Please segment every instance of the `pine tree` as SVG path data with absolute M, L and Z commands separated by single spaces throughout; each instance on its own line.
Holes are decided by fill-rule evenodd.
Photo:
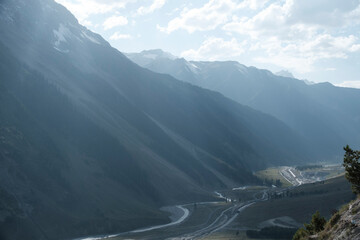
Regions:
M 298 229 L 298 230 L 293 237 L 293 240 L 300 240 L 309 239 L 309 236 L 318 233 L 324 229 L 326 223 L 326 219 L 320 215 L 319 211 L 316 211 L 315 215 L 314 213 L 313 215 L 310 223 L 308 224 L 305 223 L 304 226 L 306 228 L 302 228 Z
M 316 211 L 315 215 L 314 213 L 313 215 L 310 224 L 304 224 L 306 229 L 310 234 L 314 234 L 319 232 L 323 230 L 326 223 L 326 219 L 323 217 L 321 217 L 319 211 Z
M 346 173 L 345 176 L 352 185 L 352 189 L 354 193 L 360 193 L 360 164 L 359 160 L 360 156 L 360 151 L 356 151 L 352 150 L 348 145 L 344 148 L 345 152 L 344 157 L 344 161 L 343 165 L 345 168 Z
M 304 228 L 300 228 L 300 230 L 299 228 L 293 237 L 293 240 L 300 240 L 307 239 L 309 235 L 308 230 L 307 232 Z

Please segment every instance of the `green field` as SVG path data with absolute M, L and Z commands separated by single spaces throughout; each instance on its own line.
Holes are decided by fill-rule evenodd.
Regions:
M 267 168 L 269 169 L 262 170 L 255 173 L 255 177 L 256 176 L 262 180 L 266 180 L 271 181 L 275 183 L 277 181 L 275 180 L 280 180 L 281 184 L 282 182 L 282 187 L 286 187 L 293 186 L 286 180 L 285 180 L 279 172 L 280 170 L 280 168 Z

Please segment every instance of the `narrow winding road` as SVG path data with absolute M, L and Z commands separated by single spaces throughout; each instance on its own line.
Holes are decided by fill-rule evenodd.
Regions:
M 257 193 L 262 193 L 260 197 L 256 197 L 257 194 L 254 195 L 254 199 L 246 202 L 241 203 L 233 204 L 221 212 L 219 214 L 215 220 L 208 222 L 206 226 L 193 232 L 187 233 L 177 237 L 173 237 L 167 238 L 173 240 L 180 239 L 184 240 L 195 239 L 201 238 L 209 235 L 219 231 L 225 228 L 235 220 L 239 215 L 243 211 L 250 206 L 260 201 L 264 201 L 268 200 L 268 190 L 264 190 Z M 171 227 L 175 225 L 179 225 L 187 219 L 190 215 L 190 211 L 186 208 L 190 204 L 182 205 L 173 206 L 182 211 L 182 215 L 180 215 L 177 219 L 172 221 L 171 223 L 149 227 L 121 233 L 117 234 L 109 235 L 96 236 L 74 239 L 77 240 L 99 240 L 110 239 L 124 236 L 129 237 L 134 234 L 134 239 L 136 239 L 136 235 L 139 234 L 159 229 L 165 229 Z M 224 196 L 217 192 L 214 192 L 219 198 L 228 199 L 224 197 Z M 196 204 L 213 204 L 219 202 L 202 202 Z
M 163 228 L 168 227 L 182 223 L 189 215 L 189 213 L 190 213 L 188 209 L 184 208 L 184 206 L 177 205 L 176 207 L 183 211 L 183 215 L 178 219 L 170 223 L 162 225 L 159 225 L 142 229 L 141 229 L 130 231 L 130 233 L 139 233 L 153 230 Z
M 226 227 L 236 219 L 240 213 L 250 206 L 260 201 L 264 201 L 268 200 L 268 195 L 266 190 L 264 190 L 261 198 L 255 199 L 241 204 L 237 204 L 230 207 L 221 212 L 221 214 L 209 225 L 192 233 L 189 233 L 175 238 L 171 238 L 169 239 L 175 240 L 179 239 L 184 240 L 196 239 L 204 237 L 216 232 L 220 231 Z

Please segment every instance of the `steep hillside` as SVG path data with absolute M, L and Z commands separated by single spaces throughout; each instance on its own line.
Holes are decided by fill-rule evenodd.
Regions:
M 342 148 L 343 144 L 357 144 L 360 140 L 360 90 L 336 87 L 328 83 L 314 84 L 310 85 L 292 77 L 285 77 L 274 75 L 269 71 L 245 66 L 236 62 L 205 62 L 187 61 L 182 58 L 170 58 L 164 53 L 160 54 L 160 50 L 151 50 L 138 53 L 126 54 L 129 58 L 140 65 L 156 72 L 169 74 L 178 79 L 209 89 L 217 91 L 238 102 L 274 116 L 285 123 L 308 141 L 309 145 L 314 146 L 314 160 L 340 160 Z
M 329 239 L 333 240 L 348 239 L 360 239 L 360 198 L 353 201 L 346 205 L 342 207 L 339 212 L 335 213 L 331 218 L 325 225 L 323 230 L 315 234 L 310 234 L 302 229 L 298 230 L 293 239 L 296 240 L 307 240 L 311 239 L 318 240 L 325 240 Z
M 310 152 L 303 138 L 277 119 L 234 102 L 217 93 L 179 81 L 167 75 L 158 74 L 142 68 L 132 62 L 106 42 L 102 37 L 87 30 L 63 7 L 51 0 L 6 0 L 0 2 L 0 172 L 0 239 L 61 239 L 87 235 L 118 232 L 169 221 L 166 214 L 159 211 L 159 206 L 212 199 L 212 190 L 258 181 L 252 174 L 253 170 L 276 164 L 291 164 L 309 160 Z
M 345 239 L 360 239 L 360 197 L 358 199 L 352 202 L 347 206 L 339 214 L 335 214 L 330 220 L 327 224 L 325 228 L 322 232 L 318 234 L 318 239 L 332 239 L 336 240 Z
M 1 239 L 23 239 L 62 238 L 106 231 L 116 231 L 154 222 L 166 220 L 166 216 L 154 210 L 165 201 L 150 180 L 149 175 L 129 150 L 120 144 L 116 138 L 96 125 L 77 110 L 73 104 L 53 86 L 46 82 L 42 76 L 21 65 L 1 47 L 0 76 L 2 80 L 0 84 L 0 164 L 1 217 L 0 232 Z M 180 191 L 188 192 L 183 186 L 184 180 L 180 175 L 177 181 L 172 182 Z M 138 221 L 146 216 L 151 216 L 148 220 Z M 198 189 L 199 195 L 205 194 Z M 170 199 L 172 194 L 169 190 Z

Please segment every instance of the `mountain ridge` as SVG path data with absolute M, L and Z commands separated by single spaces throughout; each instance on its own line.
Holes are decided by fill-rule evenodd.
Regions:
M 341 157 L 341 147 L 345 143 L 355 143 L 359 141 L 360 137 L 358 126 L 360 117 L 359 105 L 360 99 L 360 90 L 336 87 L 329 83 L 308 84 L 305 80 L 300 80 L 290 77 L 277 76 L 269 71 L 246 66 L 234 61 L 190 61 L 180 58 L 174 60 L 163 58 L 149 60 L 146 65 L 141 65 L 142 53 L 125 54 L 132 60 L 140 65 L 156 72 L 169 74 L 176 78 L 204 88 L 220 92 L 225 96 L 238 102 L 275 117 L 283 122 L 306 139 L 310 146 L 318 146 L 318 153 L 314 152 L 316 161 L 339 161 Z

